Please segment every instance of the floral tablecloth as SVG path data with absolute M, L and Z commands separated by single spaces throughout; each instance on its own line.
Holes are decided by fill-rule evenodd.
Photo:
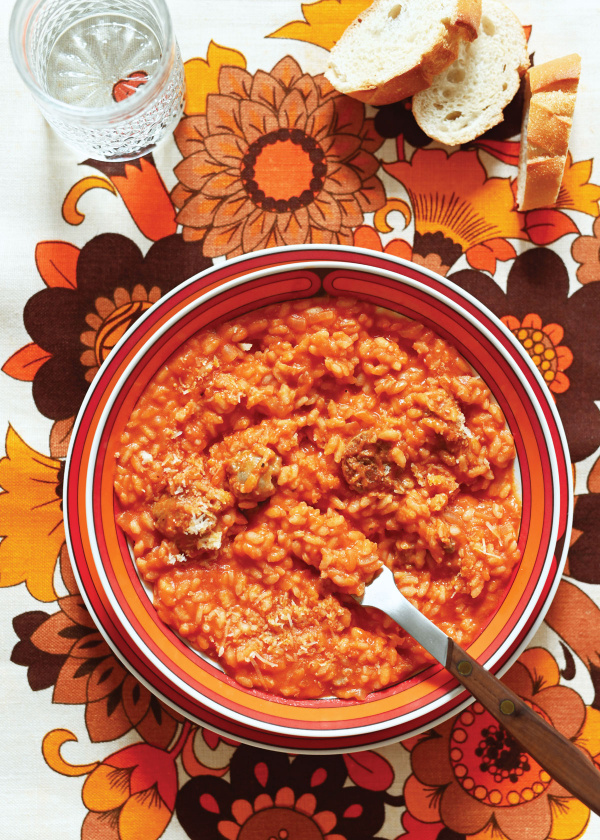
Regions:
M 442 273 L 486 303 L 527 347 L 554 397 L 568 437 L 577 493 L 573 536 L 565 573 L 547 619 L 505 680 L 546 713 L 558 729 L 600 762 L 600 431 L 600 172 L 594 162 L 598 150 L 600 76 L 597 13 L 587 0 L 532 2 L 513 0 L 536 63 L 570 52 L 582 53 L 583 72 L 569 159 L 556 208 L 516 213 L 514 191 L 519 145 L 520 99 L 507 108 L 504 122 L 471 145 L 449 149 L 429 141 L 416 125 L 407 102 L 373 109 L 335 93 L 322 76 L 329 50 L 343 28 L 367 4 L 361 0 L 170 0 L 186 68 L 188 95 L 185 119 L 154 155 L 127 165 L 86 162 L 61 145 L 45 123 L 11 65 L 7 44 L 8 2 L 0 10 L 1 207 L 0 432 L 4 445 L 0 474 L 0 727 L 1 837 L 10 840 L 39 836 L 49 840 L 148 840 L 191 837 L 200 840 L 395 840 L 569 840 L 600 837 L 600 819 L 542 772 L 478 706 L 417 738 L 380 749 L 340 756 L 290 756 L 239 745 L 182 719 L 129 676 L 98 633 L 78 593 L 64 544 L 61 499 L 64 460 L 75 415 L 99 366 L 128 325 L 163 294 L 197 271 L 239 254 L 285 243 L 351 243 L 400 256 Z M 256 163 L 269 145 L 269 167 Z

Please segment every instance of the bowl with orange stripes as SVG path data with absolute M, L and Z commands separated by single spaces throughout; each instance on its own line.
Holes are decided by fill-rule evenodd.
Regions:
M 393 625 L 362 614 L 353 600 L 378 558 L 394 566 L 397 584 L 427 612 L 428 591 L 445 601 L 469 586 L 474 605 L 487 604 L 482 619 L 467 639 L 469 653 L 500 676 L 530 641 L 551 603 L 565 561 L 572 518 L 572 478 L 566 440 L 551 394 L 527 353 L 505 325 L 474 298 L 448 280 L 424 268 L 391 256 L 345 246 L 303 246 L 273 249 L 235 258 L 191 278 L 155 303 L 123 336 L 93 381 L 77 419 L 66 466 L 64 508 L 68 547 L 79 586 L 92 616 L 115 653 L 143 684 L 184 716 L 229 737 L 263 747 L 294 752 L 339 752 L 372 747 L 416 735 L 458 712 L 472 699 L 440 665 L 429 660 Z M 395 406 L 406 409 L 404 344 L 422 342 L 422 335 L 450 350 L 434 384 L 432 376 L 419 379 L 439 394 L 439 382 L 480 382 L 479 397 L 464 397 L 468 422 L 458 444 L 443 442 L 438 453 L 446 465 L 457 462 L 457 451 L 469 439 L 478 453 L 483 444 L 489 470 L 471 469 L 467 503 L 487 516 L 496 495 L 496 525 L 491 514 L 481 539 L 460 523 L 471 518 L 443 464 L 407 462 L 407 430 L 392 418 L 377 434 L 373 425 Z M 261 365 L 277 339 L 282 311 L 296 324 L 294 338 L 286 337 L 287 369 L 292 370 L 301 347 L 316 358 L 320 340 L 348 343 L 344 324 L 377 324 L 364 376 L 319 356 L 319 377 L 286 409 L 287 390 L 277 390 L 268 410 L 254 406 L 250 423 L 248 393 L 220 403 L 215 395 L 215 370 L 234 396 L 243 376 L 246 354 L 257 353 L 257 323 L 262 325 Z M 300 580 L 313 599 L 308 630 L 291 613 L 285 635 L 253 638 L 243 606 L 249 600 L 292 605 Z M 150 431 L 140 411 L 156 383 L 172 379 L 184 394 L 185 359 L 204 374 L 192 409 L 181 403 L 177 430 L 170 429 L 169 408 Z M 519 506 L 510 547 L 516 561 L 502 564 L 494 546 L 510 525 L 500 479 L 509 473 L 498 444 L 486 440 L 481 418 L 490 409 L 500 440 L 514 447 L 514 480 Z M 319 683 L 315 664 L 327 646 L 322 639 L 325 613 L 346 625 L 339 637 L 358 639 L 363 647 L 344 660 L 334 640 L 328 649 L 337 679 Z M 308 489 L 300 489 L 297 455 L 277 441 L 289 424 L 303 430 L 313 469 Z M 194 499 L 200 496 L 199 463 L 207 463 L 222 485 L 208 488 L 208 507 L 190 512 L 185 478 L 194 475 Z M 409 414 L 429 429 L 423 440 L 441 440 L 449 418 L 430 402 L 414 414 L 422 393 Z M 261 480 L 253 483 L 231 455 L 231 440 L 252 439 Z M 402 509 L 391 536 L 378 540 L 370 503 Z M 418 504 L 424 500 L 434 512 L 437 542 L 424 544 Z M 133 480 L 123 458 L 137 416 L 142 443 L 131 448 L 138 472 Z M 441 597 L 435 578 L 448 579 L 455 559 L 462 581 Z M 176 489 L 163 469 L 187 445 Z M 334 332 L 308 324 L 304 312 L 323 313 L 324 303 Z M 231 656 L 227 652 L 232 622 L 247 629 Z M 224 361 L 227 351 L 237 358 L 238 381 Z M 431 608 L 430 614 L 448 628 L 446 608 Z M 393 345 L 400 354 L 395 367 L 382 352 Z M 204 431 L 193 439 L 189 429 L 201 415 Z M 466 562 L 476 548 L 490 563 Z M 419 569 L 428 569 L 427 584 L 419 595 Z M 373 485 L 365 460 L 380 467 Z M 252 424 L 268 430 L 267 437 L 252 437 Z M 259 620 L 277 624 L 265 606 Z M 404 503 L 418 500 L 412 520 Z M 206 607 L 211 585 L 219 601 Z M 366 394 L 376 410 L 364 416 Z M 427 446 L 421 445 L 419 458 L 431 458 Z M 165 498 L 157 503 L 155 478 Z M 199 618 L 190 624 L 190 603 Z M 213 336 L 228 336 L 218 347 Z

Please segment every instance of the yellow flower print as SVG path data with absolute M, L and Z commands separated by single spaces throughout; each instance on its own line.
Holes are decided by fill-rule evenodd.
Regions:
M 330 51 L 344 31 L 357 16 L 370 5 L 371 0 L 317 0 L 317 2 L 305 3 L 301 5 L 304 20 L 295 20 L 283 26 L 267 37 L 273 38 L 287 38 L 311 43 Z
M 196 57 L 185 62 L 186 94 L 185 113 L 188 117 L 193 114 L 204 114 L 206 110 L 206 102 L 208 94 L 219 94 L 218 79 L 221 68 L 227 65 L 246 69 L 246 59 L 239 51 L 222 46 L 211 40 L 208 47 L 206 59 Z
M 0 587 L 9 587 L 25 581 L 30 594 L 37 599 L 46 602 L 56 600 L 57 596 L 53 584 L 53 577 L 56 561 L 65 538 L 61 503 L 63 466 L 61 462 L 40 453 L 27 445 L 13 428 L 9 427 L 6 439 L 6 456 L 0 460 L 0 487 L 3 491 L 0 495 L 0 533 L 3 538 L 0 544 Z
M 593 160 L 586 160 L 573 163 L 571 154 L 568 154 L 567 161 L 556 205 L 556 209 L 563 209 L 576 210 L 595 217 L 599 216 L 600 186 L 589 182 L 592 170 Z
M 567 161 L 558 197 L 554 207 L 534 209 L 524 214 L 524 227 L 530 240 L 538 246 L 550 245 L 563 236 L 574 233 L 579 234 L 581 230 L 564 210 L 575 210 L 595 217 L 599 216 L 600 186 L 589 182 L 593 160 L 587 160 L 573 163 L 569 154 Z

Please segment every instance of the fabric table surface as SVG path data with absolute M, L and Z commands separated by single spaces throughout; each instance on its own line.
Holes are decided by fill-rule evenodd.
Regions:
M 12 65 L 7 40 L 10 3 L 0 8 L 0 130 L 2 242 L 0 332 L 0 535 L 0 772 L 3 840 L 40 836 L 48 840 L 182 840 L 395 840 L 569 840 L 600 837 L 600 818 L 545 775 L 485 716 L 477 727 L 459 716 L 414 739 L 350 755 L 294 756 L 239 745 L 182 719 L 129 675 L 102 639 L 77 591 L 64 542 L 61 495 L 64 461 L 75 416 L 95 372 L 120 334 L 155 299 L 200 270 L 240 254 L 283 244 L 314 243 L 354 244 L 414 261 L 453 280 L 485 303 L 529 349 L 532 335 L 549 353 L 535 355 L 563 422 L 571 453 L 576 499 L 573 535 L 564 575 L 545 621 L 506 678 L 520 695 L 543 710 L 559 729 L 600 763 L 600 488 L 600 174 L 598 170 L 600 67 L 598 12 L 591 0 L 510 0 L 526 31 L 535 64 L 576 51 L 582 55 L 582 75 L 567 166 L 556 208 L 517 213 L 514 203 L 522 100 L 518 96 L 498 126 L 468 146 L 449 149 L 429 140 L 419 129 L 406 102 L 374 109 L 330 92 L 322 77 L 329 50 L 347 24 L 368 4 L 360 0 L 169 0 L 186 71 L 187 115 L 154 155 L 127 165 L 93 163 L 66 148 L 48 127 Z M 307 173 L 293 158 L 300 146 L 281 143 L 283 179 L 271 170 L 257 188 L 284 202 L 269 213 L 233 200 L 241 187 L 242 152 L 232 147 L 228 166 L 217 165 L 205 149 L 219 146 L 210 109 L 231 97 L 232 66 L 245 85 L 247 123 L 236 130 L 252 140 L 278 126 L 286 108 L 310 135 L 317 125 L 327 139 L 326 167 L 317 201 L 301 204 Z M 469 766 L 459 772 L 454 750 L 457 731 L 471 746 Z

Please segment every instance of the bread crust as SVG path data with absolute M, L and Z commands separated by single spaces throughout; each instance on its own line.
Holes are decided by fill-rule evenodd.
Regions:
M 522 149 L 517 182 L 517 205 L 519 210 L 524 211 L 554 205 L 558 197 L 567 157 L 570 135 L 582 60 L 578 54 L 572 54 L 531 68 L 526 75 L 525 104 L 521 138 Z
M 566 56 L 550 60 L 544 63 L 530 68 L 528 76 L 532 94 L 557 90 L 565 91 L 571 88 L 576 91 L 580 76 L 581 68 L 581 58 L 578 54 L 574 53 Z
M 476 37 L 481 18 L 481 0 L 458 0 L 454 19 L 446 23 L 446 31 L 443 37 L 429 50 L 422 55 L 418 63 L 407 71 L 393 76 L 382 84 L 365 84 L 361 89 L 349 90 L 344 87 L 342 92 L 367 104 L 381 106 L 399 101 L 429 87 L 433 78 L 456 60 L 460 45 L 464 40 L 473 41 Z M 387 0 L 376 0 L 371 6 L 354 20 L 341 37 L 356 37 L 360 26 L 377 7 L 384 4 Z M 324 74 L 333 86 L 340 89 L 336 84 L 336 75 L 330 62 L 330 69 Z M 331 54 L 334 58 L 336 46 Z
M 481 4 L 481 0 L 461 0 L 457 9 L 457 15 L 454 24 L 463 31 L 463 36 L 462 40 L 472 41 L 476 39 L 481 21 L 482 8 Z

